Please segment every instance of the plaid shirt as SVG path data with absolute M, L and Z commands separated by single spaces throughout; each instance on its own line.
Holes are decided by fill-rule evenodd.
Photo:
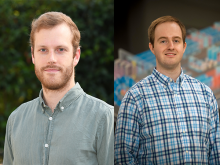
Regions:
M 123 164 L 134 165 L 138 164 L 143 165 L 159 164 L 163 165 L 174 164 L 220 164 L 220 131 L 218 107 L 215 97 L 209 87 L 191 77 L 181 73 L 176 82 L 154 69 L 152 74 L 134 85 L 126 94 L 122 101 L 118 116 L 115 137 L 115 164 L 118 165 Z

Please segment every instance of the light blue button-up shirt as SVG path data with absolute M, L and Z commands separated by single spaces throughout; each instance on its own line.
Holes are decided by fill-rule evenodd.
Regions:
M 113 165 L 114 159 L 114 125 L 113 127 L 114 119 L 113 115 L 114 113 L 113 106 L 109 105 L 106 103 L 85 93 L 78 83 L 69 91 L 68 91 L 64 97 L 58 103 L 53 114 L 50 108 L 46 105 L 42 97 L 42 89 L 39 96 L 39 97 L 29 102 L 23 104 L 14 111 L 10 116 L 8 120 L 5 140 L 3 165 L 8 165 L 85 165 Z
M 176 82 L 154 69 L 151 75 L 137 83 L 128 91 L 123 99 L 118 115 L 117 124 L 115 134 L 115 164 L 140 165 L 173 165 L 194 164 L 202 165 L 200 164 L 220 165 L 220 129 L 218 107 L 215 97 L 211 89 L 202 83 L 195 79 L 182 73 L 181 73 Z

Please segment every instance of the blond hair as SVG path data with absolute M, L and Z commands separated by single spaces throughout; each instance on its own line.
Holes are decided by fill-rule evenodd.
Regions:
M 80 37 L 80 32 L 75 24 L 70 17 L 60 12 L 48 12 L 43 14 L 38 18 L 32 21 L 30 37 L 30 44 L 33 49 L 34 49 L 35 33 L 40 31 L 42 29 L 49 29 L 54 27 L 63 23 L 66 23 L 69 27 L 73 35 L 72 42 L 74 53 L 74 55 L 76 51 L 79 46 L 81 35 Z

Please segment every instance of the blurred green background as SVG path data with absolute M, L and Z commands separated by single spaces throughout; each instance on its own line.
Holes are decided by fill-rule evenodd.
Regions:
M 113 105 L 113 63 L 114 59 L 113 55 L 114 17 L 114 0 L 83 0 L 79 1 L 73 0 L 6 0 L 0 0 L 0 148 L 2 149 L 4 145 L 5 129 L 8 118 L 11 112 L 17 108 L 21 104 L 38 97 L 41 85 L 34 73 L 34 66 L 31 60 L 31 55 L 29 43 L 29 36 L 31 29 L 31 23 L 33 19 L 38 17 L 42 14 L 49 11 L 60 11 L 71 17 L 78 27 L 81 33 L 81 57 L 79 63 L 76 67 L 76 82 L 79 82 L 86 93 L 101 99 L 112 105 Z

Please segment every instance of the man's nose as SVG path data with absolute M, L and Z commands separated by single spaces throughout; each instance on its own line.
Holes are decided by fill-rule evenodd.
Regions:
M 49 56 L 48 63 L 56 63 L 56 57 L 54 51 L 50 50 L 52 51 L 49 51 Z
M 170 41 L 168 45 L 168 49 L 174 49 L 174 45 L 173 41 Z

